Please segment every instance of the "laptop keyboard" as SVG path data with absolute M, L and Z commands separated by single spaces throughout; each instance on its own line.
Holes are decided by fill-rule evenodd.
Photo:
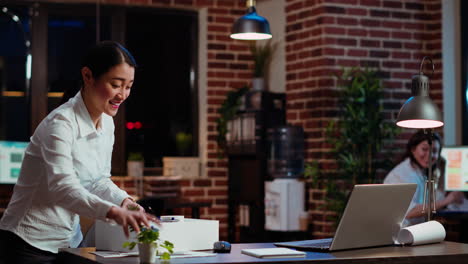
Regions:
M 326 250 L 330 248 L 332 242 L 332 238 L 325 238 L 327 239 L 307 240 L 290 242 L 282 243 L 275 243 L 275 245 L 280 246 L 287 246 L 285 247 L 291 246 L 295 248 L 306 249 L 315 249 Z M 287 245 L 282 245 L 284 244 L 289 244 Z

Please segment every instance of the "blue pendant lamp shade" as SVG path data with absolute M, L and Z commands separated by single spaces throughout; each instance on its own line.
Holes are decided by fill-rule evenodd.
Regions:
M 236 20 L 232 28 L 232 34 L 229 36 L 234 39 L 247 40 L 261 40 L 273 38 L 270 30 L 269 22 L 265 18 L 260 16 L 256 13 L 255 4 L 255 0 L 247 0 L 247 14 L 243 16 Z
M 423 74 L 422 67 L 425 59 L 429 59 L 434 67 L 431 59 L 425 56 L 421 64 L 420 74 L 412 76 L 412 96 L 404 103 L 399 112 L 396 124 L 401 127 L 410 128 L 418 128 L 423 129 L 440 127 L 444 125 L 442 115 L 436 104 L 429 98 L 429 78 Z

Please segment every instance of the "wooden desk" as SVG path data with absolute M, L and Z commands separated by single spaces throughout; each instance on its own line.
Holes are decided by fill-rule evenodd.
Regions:
M 307 252 L 306 258 L 291 258 L 261 259 L 242 254 L 240 249 L 247 248 L 259 248 L 274 247 L 273 243 L 233 244 L 231 253 L 227 254 L 218 254 L 214 257 L 170 259 L 170 263 L 217 263 L 221 264 L 232 263 L 307 263 L 330 264 L 352 263 L 359 264 L 365 263 L 404 264 L 438 264 L 442 263 L 447 264 L 466 264 L 468 259 L 468 244 L 464 244 L 452 242 L 444 242 L 435 244 L 407 247 L 391 246 L 365 249 L 351 250 L 328 253 Z M 101 258 L 89 253 L 89 251 L 94 251 L 94 248 L 85 248 L 83 249 L 64 249 L 59 255 L 63 263 L 72 264 L 80 263 L 121 264 L 134 264 L 139 263 L 138 257 L 132 257 L 108 259 Z

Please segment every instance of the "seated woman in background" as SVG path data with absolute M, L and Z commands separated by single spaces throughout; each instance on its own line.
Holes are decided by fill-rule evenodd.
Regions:
M 417 188 L 407 213 L 404 225 L 412 225 L 424 222 L 425 213 L 423 213 L 424 189 L 428 171 L 429 161 L 429 143 L 430 135 L 422 130 L 420 130 L 411 136 L 407 144 L 405 153 L 403 159 L 384 179 L 384 184 L 403 183 L 417 183 Z M 442 143 L 439 134 L 433 133 L 432 156 L 432 170 L 436 185 L 436 211 L 444 208 L 451 204 L 459 204 L 463 202 L 464 196 L 462 192 L 451 192 L 445 195 L 443 184 L 438 184 L 443 177 L 445 160 L 440 156 Z

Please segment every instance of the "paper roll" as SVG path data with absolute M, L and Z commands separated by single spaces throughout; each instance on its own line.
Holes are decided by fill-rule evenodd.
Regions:
M 417 245 L 433 243 L 437 243 L 442 241 L 445 239 L 446 233 L 443 225 L 436 221 L 431 221 L 419 224 L 418 224 L 401 229 L 398 235 L 398 243 L 405 245 Z

